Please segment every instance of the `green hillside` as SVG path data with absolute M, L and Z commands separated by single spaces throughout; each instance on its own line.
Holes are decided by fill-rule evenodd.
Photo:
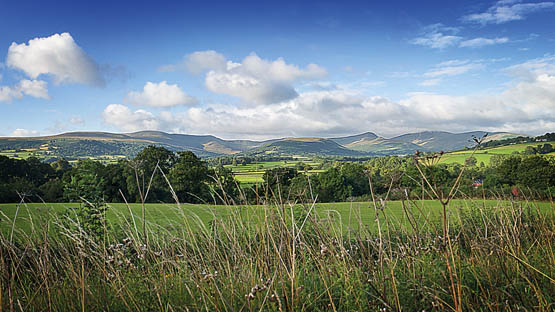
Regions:
M 411 154 L 422 148 L 415 144 L 402 142 L 394 142 L 394 141 L 378 137 L 374 139 L 364 139 L 350 143 L 351 144 L 346 145 L 347 148 L 361 152 L 374 153 L 382 155 L 394 155 Z
M 549 144 L 555 147 L 555 140 L 550 142 L 536 142 L 519 144 L 515 144 L 503 146 L 488 148 L 477 150 L 474 154 L 478 164 L 482 162 L 487 165 L 490 161 L 490 158 L 495 155 L 510 155 L 516 152 L 521 153 L 525 151 L 528 146 L 537 147 L 538 145 Z M 463 164 L 466 159 L 472 155 L 472 150 L 466 150 L 464 151 L 460 151 L 450 152 L 443 155 L 441 162 L 444 163 L 458 163 Z M 552 152 L 546 155 L 555 156 L 555 152 Z
M 249 155 L 315 155 L 338 156 L 364 156 L 364 154 L 360 152 L 346 148 L 329 139 L 313 138 L 291 138 L 289 139 L 285 139 L 271 143 L 248 152 Z

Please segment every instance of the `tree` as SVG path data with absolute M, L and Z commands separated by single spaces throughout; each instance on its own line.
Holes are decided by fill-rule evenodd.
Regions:
M 553 185 L 553 181 L 555 174 L 555 166 L 551 165 L 549 161 L 544 156 L 531 156 L 523 159 L 519 164 L 516 172 L 517 182 L 522 186 L 528 187 L 537 190 L 541 190 L 545 189 L 551 185 Z
M 292 179 L 299 175 L 299 172 L 295 168 L 285 167 L 279 167 L 277 168 L 269 169 L 264 172 L 263 177 L 264 183 L 268 189 L 268 196 L 272 197 L 272 194 L 277 197 L 279 193 L 282 196 L 287 196 L 289 193 L 289 188 Z M 279 186 L 279 192 L 277 191 Z
M 538 146 L 538 152 L 541 154 L 546 154 L 550 153 L 554 151 L 554 149 L 552 145 L 548 143 L 546 143 L 541 146 Z
M 184 152 L 178 152 L 177 161 L 171 169 L 169 173 L 169 180 L 178 198 L 181 202 L 196 203 L 210 199 L 210 194 L 208 184 L 209 180 L 207 163 L 198 158 L 193 152 L 186 151 Z
M 511 156 L 506 158 L 502 161 L 496 166 L 495 165 L 496 171 L 497 176 L 498 174 L 498 179 L 501 184 L 514 185 L 517 183 L 517 175 L 521 161 L 521 157 L 517 156 Z
M 96 162 L 91 160 L 80 160 L 77 166 L 75 173 L 71 177 L 71 181 L 64 187 L 64 196 L 71 201 L 76 201 L 81 203 L 75 212 L 79 221 L 79 225 L 81 229 L 93 238 L 99 240 L 106 231 L 106 214 L 107 208 L 103 194 L 105 183 L 104 179 L 100 175 L 104 166 L 100 162 Z
M 317 181 L 317 192 L 319 200 L 323 202 L 328 202 L 345 201 L 352 193 L 352 188 L 347 182 L 345 178 L 337 167 L 333 167 L 318 175 Z
M 228 203 L 228 200 L 236 200 L 239 194 L 238 185 L 237 181 L 235 179 L 231 169 L 226 168 L 222 166 L 219 166 L 212 170 L 209 179 L 210 183 L 215 193 L 219 195 L 217 199 L 223 199 L 224 203 Z
M 130 197 L 128 201 L 144 202 L 168 202 L 172 200 L 171 194 L 168 186 L 162 174 L 156 170 L 161 170 L 166 176 L 175 162 L 176 158 L 175 154 L 171 151 L 163 147 L 149 146 L 139 152 L 135 158 L 129 162 L 125 170 L 126 181 L 128 193 Z

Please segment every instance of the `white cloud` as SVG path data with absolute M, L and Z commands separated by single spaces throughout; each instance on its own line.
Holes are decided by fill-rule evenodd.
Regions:
M 447 27 L 440 24 L 435 24 L 427 26 L 423 30 L 421 36 L 414 39 L 409 42 L 413 44 L 430 47 L 430 48 L 443 49 L 448 47 L 457 45 L 463 38 L 455 35 L 458 31 L 458 29 L 453 27 Z
M 124 103 L 136 105 L 141 105 L 155 107 L 168 107 L 182 105 L 193 105 L 199 102 L 197 99 L 186 94 L 181 90 L 177 84 L 168 84 L 165 80 L 159 83 L 147 82 L 141 92 L 132 91 L 123 99 Z
M 206 87 L 213 92 L 226 94 L 237 97 L 252 103 L 274 103 L 279 102 L 293 98 L 298 95 L 292 86 L 285 84 L 272 82 L 246 75 L 212 71 L 206 75 Z
M 30 130 L 18 128 L 19 129 L 15 129 L 11 134 L 11 136 L 18 137 L 31 137 L 38 136 L 40 135 L 39 131 L 34 130 Z
M 494 39 L 478 37 L 480 38 L 476 38 L 462 41 L 459 45 L 461 47 L 477 48 L 480 47 L 492 45 L 501 44 L 509 42 L 509 39 L 506 37 L 496 38 L 492 38 Z
M 9 67 L 20 69 L 26 73 L 31 78 L 36 79 L 39 75 L 46 74 L 52 75 L 56 83 L 80 83 L 100 87 L 104 86 L 105 82 L 99 70 L 99 66 L 77 45 L 69 33 L 64 33 L 60 34 L 55 34 L 49 37 L 30 39 L 28 43 L 18 44 L 14 42 L 9 47 L 6 63 Z
M 474 63 L 467 61 L 455 60 L 444 62 L 437 65 L 433 68 L 427 72 L 422 75 L 428 78 L 433 78 L 445 76 L 454 76 L 463 74 L 473 70 L 481 69 L 484 65 L 480 63 Z
M 84 125 L 85 123 L 84 119 L 83 119 L 79 116 L 75 116 L 71 117 L 69 121 L 71 124 L 78 125 Z
M 157 70 L 163 72 L 182 70 L 187 70 L 194 74 L 200 74 L 209 70 L 216 69 L 221 70 L 225 70 L 227 63 L 225 56 L 215 51 L 211 50 L 204 51 L 199 51 L 189 54 L 185 56 L 183 61 L 177 64 L 167 65 L 162 66 Z
M 207 73 L 205 82 L 208 89 L 216 93 L 222 93 L 238 97 L 252 104 L 267 104 L 280 102 L 294 98 L 298 95 L 293 86 L 294 81 L 304 80 L 308 81 L 321 78 L 327 75 L 327 71 L 323 68 L 315 64 L 309 64 L 303 70 L 295 65 L 287 64 L 281 57 L 274 61 L 263 60 L 254 53 L 244 58 L 241 63 L 228 62 L 226 70 L 214 69 Z
M 0 86 L 0 102 L 10 102 L 14 99 L 21 99 L 24 95 L 28 95 L 37 98 L 49 99 L 47 84 L 45 81 L 37 80 L 31 80 L 23 79 L 17 84 L 13 86 Z
M 517 3 L 521 1 L 511 1 L 504 0 L 498 2 L 487 10 L 486 12 L 470 14 L 462 17 L 463 21 L 467 22 L 485 24 L 500 24 L 512 21 L 525 19 L 527 15 L 538 11 L 551 10 L 555 8 L 555 2 L 543 2 Z
M 433 79 L 424 80 L 417 85 L 421 86 L 425 86 L 425 87 L 429 86 L 433 86 L 438 85 L 441 81 L 441 79 L 437 78 Z
M 128 131 L 130 132 L 142 130 L 156 130 L 160 129 L 160 121 L 151 113 L 141 109 L 133 111 L 126 106 L 119 104 L 109 104 L 104 110 L 102 114 L 105 123 L 116 127 L 124 131 Z
M 529 60 L 523 63 L 510 66 L 504 69 L 504 71 L 522 80 L 527 81 L 535 81 L 540 76 L 546 74 L 551 76 L 555 76 L 555 56 L 545 56 L 545 57 Z

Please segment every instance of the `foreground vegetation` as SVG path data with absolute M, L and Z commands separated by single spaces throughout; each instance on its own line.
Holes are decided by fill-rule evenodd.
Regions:
M 553 251 L 555 220 L 551 204 L 540 209 L 535 203 L 521 201 L 475 202 L 471 200 L 450 202 L 445 225 L 441 220 L 441 209 L 441 203 L 408 201 L 391 203 L 386 201 L 366 203 L 361 209 L 349 209 L 349 223 L 361 226 L 345 226 L 332 214 L 323 213 L 312 201 L 291 205 L 275 200 L 248 210 L 220 207 L 225 212 L 207 209 L 204 216 L 178 203 L 173 205 L 175 214 L 171 228 L 155 221 L 147 223 L 143 234 L 138 207 L 129 207 L 136 212 L 135 218 L 113 213 L 108 222 L 89 227 L 91 221 L 77 214 L 49 213 L 47 217 L 29 214 L 26 230 L 19 230 L 14 216 L 3 215 L 0 243 L 1 288 L 0 307 L 6 310 L 36 311 L 41 310 L 67 311 L 71 310 L 258 311 L 385 311 L 396 310 L 425 311 L 511 310 L 552 311 L 555 300 L 555 255 Z M 333 210 L 335 203 L 325 207 Z

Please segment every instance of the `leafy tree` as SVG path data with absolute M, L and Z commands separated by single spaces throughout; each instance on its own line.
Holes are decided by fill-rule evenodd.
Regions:
M 500 163 L 495 166 L 498 179 L 501 184 L 514 185 L 517 183 L 517 176 L 519 168 L 521 161 L 521 157 L 517 156 L 511 156 L 504 159 Z
M 279 167 L 277 168 L 269 169 L 264 172 L 263 177 L 264 183 L 268 189 L 269 194 L 267 195 L 271 197 L 273 192 L 273 196 L 278 196 L 278 193 L 285 197 L 289 194 L 289 187 L 291 184 L 292 179 L 299 175 L 299 172 L 295 168 L 283 167 Z M 278 185 L 279 187 L 279 193 L 278 190 Z
M 517 184 L 537 190 L 543 190 L 547 188 L 555 182 L 555 166 L 551 165 L 549 161 L 544 156 L 531 156 L 523 159 L 519 164 L 516 172 Z
M 64 192 L 64 196 L 72 201 L 77 201 L 81 203 L 75 212 L 79 220 L 79 224 L 83 231 L 95 239 L 99 240 L 105 232 L 106 228 L 106 215 L 107 208 L 103 196 L 103 192 L 105 185 L 105 181 L 99 174 L 102 170 L 103 166 L 100 162 L 96 162 L 91 160 L 83 160 L 78 163 L 75 173 L 71 177 L 71 181 L 65 187 Z
M 127 200 L 132 201 L 141 202 L 142 197 L 148 202 L 168 202 L 172 200 L 171 194 L 168 186 L 162 174 L 156 171 L 160 169 L 163 173 L 167 175 L 176 160 L 176 155 L 171 151 L 163 147 L 149 146 L 139 152 L 135 158 L 129 162 L 124 172 L 126 177 L 127 190 L 130 198 Z
M 325 202 L 345 201 L 352 193 L 352 186 L 348 185 L 346 179 L 340 172 L 339 168 L 333 167 L 328 170 L 318 175 L 318 183 L 317 193 L 320 201 Z
M 64 183 L 59 178 L 55 178 L 50 180 L 39 187 L 40 194 L 43 201 L 48 203 L 51 202 L 59 202 L 63 201 L 64 197 Z
M 231 169 L 220 166 L 214 168 L 209 176 L 209 180 L 212 185 L 213 191 L 219 195 L 219 197 L 225 200 L 236 200 L 239 196 L 239 192 L 238 183 L 235 178 Z
M 552 145 L 548 143 L 546 143 L 541 146 L 542 147 L 538 146 L 538 152 L 541 154 L 547 154 L 552 152 L 555 151 Z
M 207 183 L 210 182 L 208 175 L 208 168 L 207 164 L 196 156 L 193 152 L 186 151 L 184 152 L 178 152 L 178 157 L 176 162 L 169 172 L 169 179 L 176 194 L 181 202 L 195 203 L 207 200 L 210 196 L 209 188 Z

